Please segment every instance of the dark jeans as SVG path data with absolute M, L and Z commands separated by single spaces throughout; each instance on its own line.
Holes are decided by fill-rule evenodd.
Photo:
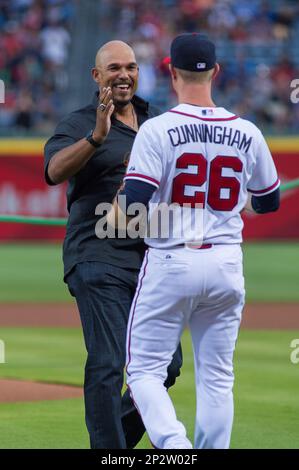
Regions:
M 133 448 L 139 441 L 146 430 L 127 390 L 121 399 L 121 393 L 123 382 L 123 370 L 125 365 L 126 345 L 126 329 L 131 304 L 133 299 L 138 278 L 138 271 L 125 269 L 98 262 L 85 262 L 78 264 L 66 278 L 71 294 L 75 296 L 80 314 L 86 348 L 88 353 L 85 369 L 84 394 L 85 402 L 86 424 L 89 432 L 91 448 L 96 449 Z M 167 388 L 174 384 L 176 378 L 180 373 L 180 368 L 182 364 L 182 355 L 180 345 L 168 369 Z

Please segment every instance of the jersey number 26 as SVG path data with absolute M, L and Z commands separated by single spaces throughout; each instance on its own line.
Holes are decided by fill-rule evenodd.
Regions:
M 243 168 L 243 163 L 238 157 L 228 156 L 217 156 L 211 161 L 210 166 L 208 186 L 207 203 L 213 210 L 224 211 L 231 211 L 237 205 L 240 191 L 240 183 L 236 177 L 232 176 L 222 176 L 222 168 L 229 168 L 236 172 L 241 172 Z M 185 186 L 201 186 L 207 181 L 208 169 L 208 162 L 202 154 L 190 153 L 184 153 L 177 159 L 176 169 L 188 169 L 189 165 L 197 167 L 197 173 L 181 173 L 173 179 L 172 198 L 172 202 L 180 205 L 189 204 L 193 207 L 196 207 L 195 204 L 201 204 L 204 208 L 206 202 L 205 191 L 196 190 L 193 196 L 189 196 L 185 195 Z M 221 189 L 228 189 L 230 197 L 226 198 L 221 197 Z

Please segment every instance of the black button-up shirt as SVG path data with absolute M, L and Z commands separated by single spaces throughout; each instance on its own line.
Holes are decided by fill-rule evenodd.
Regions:
M 67 196 L 67 204 L 69 216 L 63 249 L 64 271 L 65 277 L 77 263 L 88 261 L 98 261 L 129 269 L 139 269 L 144 255 L 145 246 L 141 239 L 119 238 L 111 238 L 99 239 L 95 233 L 96 222 L 101 218 L 95 214 L 96 206 L 102 202 L 111 203 L 123 179 L 131 150 L 136 134 L 134 130 L 113 117 L 110 131 L 104 143 L 98 148 L 85 166 L 68 181 Z M 98 93 L 96 93 L 91 104 L 68 115 L 58 124 L 54 134 L 45 145 L 45 177 L 48 184 L 53 184 L 49 178 L 47 170 L 49 162 L 55 153 L 85 137 L 91 129 L 94 129 L 96 122 L 96 108 L 98 104 Z M 159 114 L 159 111 L 135 95 L 132 100 L 137 115 L 139 127 L 146 120 Z

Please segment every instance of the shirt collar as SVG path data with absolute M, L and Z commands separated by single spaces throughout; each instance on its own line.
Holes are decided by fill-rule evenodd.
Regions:
M 144 114 L 148 114 L 149 110 L 149 103 L 138 96 L 136 95 L 134 95 L 131 100 L 133 105 L 138 109 L 136 110 Z M 92 104 L 95 109 L 96 109 L 98 105 L 98 101 L 99 91 L 96 91 L 93 97 Z
M 230 119 L 235 116 L 234 114 L 222 107 L 203 107 L 191 104 L 185 103 L 180 103 L 175 107 L 171 109 L 176 112 L 181 112 L 191 116 L 194 115 L 200 118 L 208 120 L 219 119 Z

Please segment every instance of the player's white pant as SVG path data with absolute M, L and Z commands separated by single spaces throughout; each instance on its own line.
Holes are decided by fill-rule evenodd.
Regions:
M 189 324 L 192 337 L 195 365 L 197 404 L 195 430 L 195 448 L 229 448 L 233 417 L 233 356 L 244 303 L 244 284 L 241 247 L 237 245 L 215 245 L 211 248 L 199 250 L 182 247 L 168 250 L 148 249 L 140 273 L 138 286 L 130 314 L 127 337 L 127 382 L 153 445 L 158 448 L 191 448 L 191 443 L 186 436 L 186 431 L 182 423 L 177 420 L 173 405 L 163 384 L 167 375 L 167 368 L 176 349 L 185 326 Z M 185 396 L 187 404 L 190 397 Z

